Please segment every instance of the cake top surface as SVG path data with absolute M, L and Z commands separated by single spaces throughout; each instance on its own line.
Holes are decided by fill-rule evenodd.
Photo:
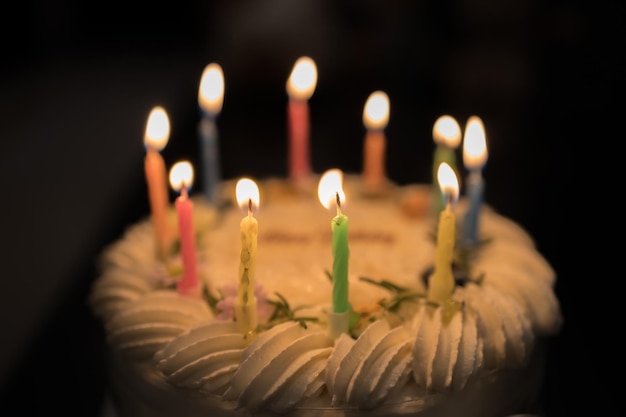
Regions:
M 103 252 L 101 272 L 90 297 L 95 312 L 104 320 L 110 345 L 134 360 L 148 362 L 171 385 L 215 395 L 251 410 L 287 411 L 303 404 L 373 408 L 392 402 L 401 402 L 430 394 L 462 390 L 468 384 L 497 369 L 518 368 L 528 361 L 536 339 L 558 332 L 562 319 L 553 288 L 556 277 L 548 262 L 536 251 L 533 241 L 521 227 L 484 204 L 480 216 L 481 245 L 457 264 L 457 281 L 448 303 L 434 303 L 427 298 L 429 277 L 436 257 L 436 218 L 430 214 L 430 185 L 391 186 L 382 198 L 363 194 L 358 176 L 345 177 L 346 200 L 341 210 L 349 219 L 349 301 L 352 308 L 350 330 L 338 337 L 328 330 L 333 288 L 332 279 L 331 220 L 336 213 L 321 206 L 313 187 L 293 189 L 283 180 L 260 181 L 261 202 L 254 214 L 259 226 L 254 279 L 259 331 L 244 337 L 234 323 L 241 251 L 240 223 L 247 213 L 232 205 L 219 210 L 199 198 L 194 200 L 194 220 L 198 249 L 198 272 L 205 289 L 205 300 L 178 295 L 173 284 L 178 279 L 180 260 L 176 252 L 164 263 L 156 259 L 153 230 L 148 220 L 131 227 L 122 239 Z M 223 183 L 225 201 L 232 198 L 234 183 Z M 467 203 L 462 199 L 454 209 L 459 223 Z M 173 212 L 171 226 L 177 227 Z

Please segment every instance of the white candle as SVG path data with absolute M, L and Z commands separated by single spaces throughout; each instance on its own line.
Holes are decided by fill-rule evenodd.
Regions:
M 255 182 L 247 178 L 243 178 L 238 181 L 236 185 L 236 197 L 240 206 L 245 207 L 247 213 L 242 219 L 240 223 L 241 255 L 240 253 L 238 294 L 235 304 L 235 316 L 240 332 L 245 335 L 249 335 L 254 331 L 257 326 L 258 321 L 257 314 L 257 302 L 254 290 L 254 283 L 256 263 L 256 257 L 258 233 L 258 223 L 256 219 L 253 215 L 253 208 L 259 206 L 260 198 L 258 187 Z
M 205 68 L 202 75 L 198 93 L 198 100 L 201 113 L 201 119 L 198 128 L 200 146 L 203 177 L 203 193 L 206 199 L 210 202 L 217 203 L 217 190 L 220 179 L 220 169 L 218 145 L 218 131 L 216 123 L 216 119 L 222 109 L 224 94 L 224 78 L 222 69 L 220 65 L 215 63 L 210 63 Z
M 178 219 L 179 230 L 180 252 L 182 260 L 183 270 L 183 274 L 177 285 L 179 294 L 195 298 L 201 298 L 201 288 L 197 274 L 197 262 L 195 236 L 193 222 L 193 201 L 188 197 L 188 192 L 193 182 L 193 169 L 190 163 L 186 161 L 181 161 L 173 165 L 170 171 L 170 184 L 173 190 L 181 192 L 175 203 Z
M 363 156 L 363 169 L 362 174 L 366 193 L 371 194 L 378 194 L 382 192 L 385 184 L 386 176 L 385 159 L 386 143 L 386 139 L 384 131 L 389 121 L 389 99 L 386 93 L 382 91 L 374 91 L 368 98 L 364 107 L 363 116 L 363 122 L 366 128 L 366 135 L 364 143 Z
M 484 182 L 482 176 L 482 170 L 487 159 L 487 152 L 486 139 L 483 122 L 478 116 L 471 116 L 467 122 L 464 135 L 463 152 L 463 156 L 464 166 L 468 169 L 469 173 L 466 181 L 468 205 L 465 215 L 462 231 L 463 242 L 469 244 L 476 244 L 478 241 L 478 220 L 483 197 L 484 187 Z
M 289 136 L 288 141 L 289 157 L 288 168 L 289 176 L 294 183 L 301 183 L 307 180 L 311 173 L 310 150 L 310 121 L 308 101 L 316 88 L 317 80 L 317 68 L 314 61 L 309 57 L 304 56 L 297 60 L 288 79 L 286 88 L 289 97 L 288 112 L 288 128 Z
M 148 190 L 152 224 L 155 232 L 156 251 L 158 259 L 165 260 L 170 249 L 171 238 L 167 223 L 167 212 L 169 203 L 165 164 L 160 152 L 165 146 L 169 140 L 170 126 L 167 114 L 163 107 L 157 106 L 151 110 L 147 122 L 144 137 L 144 142 L 146 149 L 146 155 L 144 161 L 144 167 Z

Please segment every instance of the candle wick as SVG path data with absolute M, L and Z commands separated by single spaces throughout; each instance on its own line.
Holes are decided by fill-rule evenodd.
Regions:
M 447 212 L 448 211 L 451 209 L 452 202 L 452 198 L 451 193 L 447 192 L 444 192 L 443 199 L 445 200 L 444 204 L 444 208 Z
M 337 211 L 337 215 L 341 215 L 341 203 L 340 199 L 339 192 L 336 192 L 336 199 Z
M 248 216 L 252 216 L 252 200 L 250 197 L 248 200 Z

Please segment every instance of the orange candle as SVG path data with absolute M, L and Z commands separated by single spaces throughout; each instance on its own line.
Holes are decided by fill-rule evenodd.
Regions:
M 366 193 L 376 194 L 381 192 L 385 184 L 386 176 L 385 160 L 386 146 L 386 139 L 384 130 L 388 123 L 389 117 L 389 100 L 387 94 L 381 91 L 375 91 L 369 97 L 364 107 L 363 116 L 363 122 L 367 130 L 364 143 L 363 156 L 363 170 L 362 174 Z
M 145 130 L 144 141 L 146 152 L 144 167 L 148 190 L 152 224 L 155 232 L 156 251 L 158 257 L 162 260 L 166 258 L 170 247 L 171 239 L 167 224 L 167 212 L 169 203 L 165 164 L 160 152 L 168 142 L 170 130 L 169 120 L 166 112 L 162 107 L 158 106 L 153 108 L 149 116 Z

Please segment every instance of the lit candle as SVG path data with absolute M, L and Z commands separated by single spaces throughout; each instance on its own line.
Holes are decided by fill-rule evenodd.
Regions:
M 220 65 L 215 63 L 210 63 L 205 68 L 202 75 L 198 93 L 198 100 L 201 113 L 201 118 L 198 129 L 202 159 L 204 195 L 211 202 L 216 203 L 218 185 L 220 180 L 220 172 L 218 142 L 218 132 L 216 123 L 216 119 L 222 108 L 224 93 L 224 78 L 222 69 Z
M 445 201 L 444 209 L 439 214 L 434 270 L 429 280 L 428 289 L 428 300 L 442 304 L 450 298 L 455 286 L 455 282 L 452 265 L 455 242 L 455 224 L 456 220 L 452 208 L 458 198 L 459 188 L 458 180 L 455 171 L 445 162 L 439 165 L 437 176 L 440 185 L 442 197 Z
M 235 317 L 240 331 L 245 335 L 251 334 L 257 326 L 257 301 L 254 292 L 254 284 L 257 244 L 258 232 L 258 223 L 256 219 L 253 215 L 253 207 L 259 207 L 259 190 L 255 182 L 247 178 L 243 178 L 238 181 L 236 185 L 236 197 L 239 205 L 243 207 L 247 207 L 247 215 L 241 220 L 240 227 L 241 251 L 239 269 L 239 281 L 237 299 L 235 305 Z
M 385 160 L 386 138 L 384 132 L 389 120 L 389 100 L 387 94 L 382 91 L 374 91 L 368 98 L 364 107 L 363 116 L 363 122 L 367 130 L 364 144 L 363 163 L 363 179 L 366 193 L 371 194 L 379 194 L 384 188 L 386 176 L 385 167 Z
M 457 170 L 456 165 L 456 156 L 455 152 L 461 141 L 461 129 L 456 119 L 449 115 L 443 115 L 437 119 L 433 127 L 433 138 L 436 145 L 433 160 L 433 194 L 434 212 L 439 213 L 444 207 L 444 203 L 441 197 L 441 189 L 438 182 L 437 171 L 441 163 L 445 162 L 455 171 Z
M 478 240 L 478 219 L 483 197 L 484 183 L 482 176 L 482 171 L 487 159 L 487 152 L 486 139 L 483 122 L 478 116 L 471 116 L 467 122 L 464 135 L 463 154 L 464 165 L 468 169 L 469 173 L 466 181 L 468 205 L 465 215 L 462 232 L 463 242 L 470 244 L 476 244 Z
M 165 164 L 160 152 L 165 146 L 169 140 L 170 128 L 169 120 L 166 112 L 162 107 L 158 106 L 152 109 L 149 115 L 144 136 L 144 142 L 146 149 L 146 154 L 144 162 L 145 177 L 147 182 L 152 222 L 155 233 L 156 249 L 157 257 L 162 260 L 166 258 L 170 248 L 171 238 L 167 223 L 167 212 L 169 204 L 167 181 Z
M 350 305 L 348 299 L 348 261 L 349 257 L 348 236 L 348 217 L 342 213 L 341 206 L 345 201 L 345 195 L 342 187 L 343 173 L 337 169 L 331 169 L 322 175 L 318 187 L 318 196 L 322 205 L 328 209 L 335 203 L 337 212 L 331 222 L 333 263 L 332 268 L 332 281 L 333 285 L 332 298 L 332 310 L 329 314 L 329 328 L 332 337 L 336 338 L 340 334 L 349 330 Z
M 301 183 L 308 179 L 311 172 L 309 149 L 309 138 L 310 132 L 308 100 L 312 95 L 316 87 L 317 79 L 317 70 L 315 62 L 311 58 L 304 56 L 297 60 L 288 79 L 286 88 L 289 96 L 288 112 L 289 150 L 289 176 L 294 183 Z
M 186 161 L 181 161 L 173 165 L 171 169 L 169 178 L 171 187 L 175 191 L 180 191 L 180 195 L 176 199 L 175 204 L 178 218 L 180 250 L 183 268 L 183 274 L 177 285 L 178 292 L 182 295 L 197 298 L 201 298 L 201 287 L 198 280 L 197 272 L 196 248 L 193 221 L 193 203 L 189 197 L 188 192 L 193 182 L 193 169 L 190 163 Z

